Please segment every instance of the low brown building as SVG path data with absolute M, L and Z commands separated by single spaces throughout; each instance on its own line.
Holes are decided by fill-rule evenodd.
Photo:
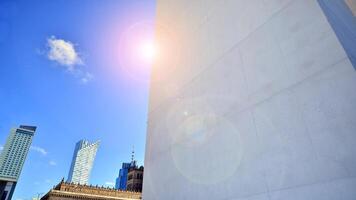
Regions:
M 143 178 L 144 168 L 143 166 L 139 167 L 134 166 L 129 169 L 127 181 L 127 190 L 129 191 L 142 192 Z
M 67 183 L 63 180 L 52 189 L 44 196 L 40 200 L 138 200 L 142 199 L 141 193 L 137 192 L 117 190 L 115 189 L 96 186 L 92 186 L 82 185 L 71 183 Z

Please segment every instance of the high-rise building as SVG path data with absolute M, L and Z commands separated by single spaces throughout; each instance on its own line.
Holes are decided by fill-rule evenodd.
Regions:
M 31 145 L 32 139 L 37 128 L 33 126 L 24 126 L 22 125 L 18 128 L 12 128 L 8 137 L 5 145 L 0 155 L 0 200 L 10 200 L 12 197 L 14 191 L 26 158 Z
M 165 54 L 157 57 L 152 68 L 151 78 L 143 191 L 143 200 L 172 200 L 191 199 L 198 200 L 215 199 L 264 200 L 334 199 L 351 200 L 356 199 L 356 36 L 356 0 L 183 0 L 156 0 L 155 39 Z
M 118 189 L 122 190 L 126 190 L 127 182 L 128 172 L 131 165 L 131 163 L 122 163 L 122 167 L 119 171 L 119 175 L 116 180 L 115 188 Z
M 75 147 L 72 161 L 68 177 L 68 182 L 83 184 L 88 184 L 89 182 L 90 175 L 93 165 L 98 147 L 99 147 L 99 141 L 98 141 L 94 143 L 90 143 L 86 140 L 82 140 L 78 142 L 77 143 Z

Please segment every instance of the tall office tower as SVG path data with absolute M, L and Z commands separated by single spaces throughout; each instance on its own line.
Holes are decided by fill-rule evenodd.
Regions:
M 118 189 L 122 190 L 126 190 L 127 186 L 127 180 L 129 169 L 131 165 L 131 163 L 122 163 L 122 167 L 119 171 L 119 175 L 116 180 L 115 188 Z
M 11 200 L 14 191 L 22 169 L 27 155 L 35 132 L 37 127 L 31 126 L 24 126 L 22 125 L 18 128 L 12 128 L 8 137 L 5 145 L 1 153 L 0 158 L 0 200 Z
M 356 196 L 356 123 L 356 0 L 351 0 L 157 0 L 155 38 L 162 52 L 156 59 L 152 68 L 143 190 L 143 199 L 148 200 L 214 199 L 259 200 L 320 200 L 331 199 L 354 200 Z
M 90 175 L 93 165 L 98 147 L 99 147 L 99 141 L 98 141 L 94 143 L 89 143 L 89 142 L 85 140 L 81 140 L 76 144 L 70 169 L 68 177 L 68 182 L 83 184 L 88 184 L 89 182 Z

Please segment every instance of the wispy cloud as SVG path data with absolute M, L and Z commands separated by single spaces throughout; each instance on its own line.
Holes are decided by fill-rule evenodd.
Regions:
M 81 79 L 81 83 L 85 84 L 92 80 L 94 78 L 92 74 L 88 72 L 84 73 L 84 74 Z
M 55 161 L 51 160 L 50 162 L 49 160 L 49 165 L 52 166 L 56 166 L 57 164 Z
M 106 184 L 105 185 L 113 187 L 115 184 L 116 183 L 108 181 L 104 183 Z
M 3 150 L 4 147 L 1 145 L 0 146 L 0 151 Z
M 67 40 L 57 38 L 54 36 L 52 36 L 47 39 L 47 49 L 45 54 L 48 59 L 56 63 L 61 67 L 74 76 L 80 80 L 80 83 L 85 84 L 91 81 L 94 77 L 92 74 L 83 69 L 83 67 L 85 64 L 80 52 L 76 49 L 76 45 L 72 42 Z
M 31 150 L 39 153 L 43 155 L 44 156 L 46 156 L 48 153 L 45 149 L 37 146 L 31 146 L 30 149 Z

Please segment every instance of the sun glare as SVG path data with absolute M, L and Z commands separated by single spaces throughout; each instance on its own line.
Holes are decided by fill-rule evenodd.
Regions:
M 145 80 L 146 81 L 151 80 L 151 69 L 156 68 L 157 70 L 157 66 L 164 66 L 164 64 L 168 58 L 167 57 L 166 39 L 167 35 L 165 34 L 161 34 L 157 35 L 157 33 L 162 33 L 156 30 L 156 24 L 149 22 L 140 22 L 130 26 L 124 31 L 120 34 L 118 47 L 117 48 L 117 57 L 120 67 L 124 70 L 128 77 L 132 77 L 135 79 Z
M 154 42 L 148 41 L 150 42 L 145 42 L 141 44 L 140 49 L 140 54 L 142 58 L 145 62 L 152 62 L 156 59 L 158 51 L 156 45 L 155 46 Z

